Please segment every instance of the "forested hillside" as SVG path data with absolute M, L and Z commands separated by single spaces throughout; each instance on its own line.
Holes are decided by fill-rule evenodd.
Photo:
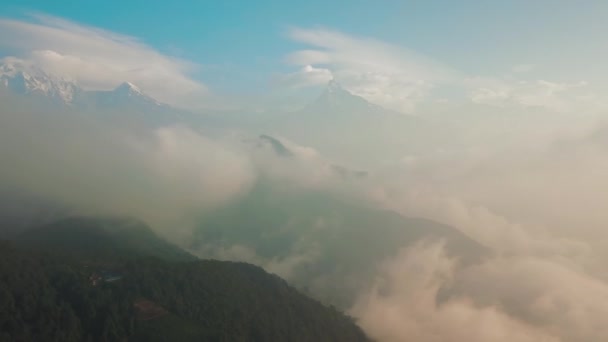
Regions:
M 50 238 L 47 246 L 40 240 L 30 243 L 33 232 L 44 233 L 41 229 L 27 233 L 29 238 L 21 238 L 17 243 L 0 240 L 0 341 L 119 341 L 123 340 L 146 341 L 366 341 L 366 337 L 350 318 L 301 294 L 281 279 L 249 264 L 206 260 L 179 261 L 147 255 L 144 249 L 137 247 L 129 254 L 124 244 L 119 248 L 122 252 L 114 256 L 103 252 L 112 239 L 100 240 L 99 255 L 92 253 L 82 253 L 64 240 L 60 253 Z M 61 234 L 78 231 L 78 243 L 82 242 L 88 232 L 99 234 L 98 230 L 79 229 L 74 219 L 53 225 L 44 234 Z

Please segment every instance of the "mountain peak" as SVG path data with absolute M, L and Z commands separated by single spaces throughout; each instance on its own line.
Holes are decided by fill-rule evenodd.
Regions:
M 294 155 L 280 140 L 268 135 L 263 134 L 259 136 L 259 142 L 258 146 L 265 145 L 267 144 L 271 146 L 273 150 L 278 156 L 283 157 L 293 157 Z
M 136 85 L 130 82 L 124 82 L 112 90 L 100 91 L 96 91 L 97 104 L 105 108 L 109 107 L 132 106 L 145 106 L 148 110 L 152 107 L 157 108 L 165 108 L 165 105 L 159 102 L 155 99 L 146 94 Z
M 340 83 L 333 79 L 330 80 L 322 94 L 312 106 L 316 110 L 330 110 L 343 109 L 349 111 L 358 111 L 367 110 L 373 108 L 377 110 L 376 106 L 372 104 L 362 97 L 351 92 L 343 87 Z
M 119 104 L 136 103 L 140 105 L 144 104 L 147 105 L 152 105 L 158 107 L 164 106 L 163 104 L 146 94 L 137 86 L 131 82 L 125 81 L 115 88 L 113 90 L 104 92 L 102 91 L 98 92 L 103 98 L 101 103 L 114 105 Z
M 39 68 L 33 65 L 24 62 L 20 60 L 6 58 L 1 60 L 0 69 L 0 76 L 5 78 L 10 77 L 14 77 L 26 75 L 32 77 L 49 77 L 46 73 Z
M 0 84 L 14 92 L 23 95 L 41 95 L 58 102 L 67 104 L 71 103 L 75 96 L 81 90 L 75 81 L 47 73 L 42 69 L 34 65 L 29 64 L 22 61 L 5 58 L 0 61 Z
M 122 83 L 119 86 L 114 89 L 115 92 L 126 93 L 130 93 L 134 94 L 143 95 L 143 94 L 139 87 L 130 82 L 127 81 Z
M 351 97 L 357 97 L 359 96 L 353 94 L 342 86 L 339 82 L 334 79 L 333 79 L 328 82 L 328 83 L 324 92 L 323 95 L 330 96 Z
M 328 82 L 326 90 L 329 92 L 345 91 L 344 89 L 339 82 L 334 79 L 333 79 Z

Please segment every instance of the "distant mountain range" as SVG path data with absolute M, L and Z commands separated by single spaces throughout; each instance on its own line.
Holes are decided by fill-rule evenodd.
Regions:
M 57 105 L 64 105 L 82 108 L 106 108 L 128 106 L 144 106 L 148 109 L 169 109 L 168 105 L 162 103 L 143 93 L 137 86 L 127 81 L 110 90 L 86 90 L 73 80 L 46 72 L 39 67 L 17 63 L 2 63 L 0 67 L 0 84 L 13 93 L 48 101 Z
M 116 118 L 139 121 L 156 126 L 179 122 L 200 129 L 215 130 L 236 129 L 255 134 L 265 132 L 273 136 L 283 136 L 304 146 L 309 146 L 321 151 L 338 164 L 346 164 L 366 167 L 365 163 L 371 160 L 375 162 L 398 158 L 417 150 L 421 141 L 428 141 L 419 137 L 427 137 L 431 125 L 424 119 L 395 112 L 374 104 L 342 87 L 338 82 L 331 80 L 315 101 L 297 111 L 276 113 L 276 115 L 253 115 L 249 113 L 194 113 L 167 105 L 146 94 L 134 84 L 126 81 L 109 90 L 86 90 L 73 80 L 49 73 L 36 66 L 6 62 L 0 65 L 0 87 L 14 94 L 43 103 L 92 112 L 100 112 L 104 118 Z
M 17 94 L 40 97 L 44 97 L 57 103 L 68 104 L 73 102 L 83 90 L 73 81 L 60 77 L 48 74 L 38 67 L 32 66 L 28 66 L 18 63 L 4 63 L 0 65 L 0 82 L 4 87 Z
M 20 96 L 23 100 L 46 107 L 80 111 L 84 113 L 95 113 L 99 118 L 108 119 L 118 119 L 122 121 L 132 121 L 154 126 L 161 126 L 189 120 L 194 124 L 202 116 L 196 116 L 189 112 L 161 102 L 146 94 L 133 83 L 126 81 L 119 84 L 113 89 L 103 90 L 87 90 L 71 79 L 49 73 L 38 67 L 19 63 L 2 63 L 0 67 L 0 90 L 12 95 Z

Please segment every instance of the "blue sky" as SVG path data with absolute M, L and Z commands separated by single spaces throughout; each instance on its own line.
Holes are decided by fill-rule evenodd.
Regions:
M 273 0 L 251 1 L 78 1 L 6 0 L 0 10 L 0 16 L 6 20 L 39 21 L 32 13 L 71 22 L 91 29 L 96 28 L 135 38 L 150 50 L 191 62 L 199 67 L 187 69 L 187 76 L 217 93 L 254 94 L 273 90 L 283 77 L 306 67 L 309 61 L 313 68 L 328 70 L 333 77 L 341 76 L 347 86 L 350 82 L 355 92 L 373 97 L 385 89 L 376 89 L 360 84 L 362 77 L 378 70 L 363 70 L 357 77 L 353 77 L 353 68 L 370 64 L 360 60 L 343 61 L 343 54 L 363 54 L 373 60 L 385 60 L 372 55 L 373 49 L 382 50 L 386 61 L 400 60 L 399 65 L 408 64 L 413 59 L 419 64 L 439 64 L 464 78 L 506 78 L 514 70 L 526 71 L 527 81 L 545 80 L 570 83 L 602 81 L 600 70 L 608 71 L 601 61 L 607 54 L 606 44 L 598 44 L 607 28 L 604 19 L 608 13 L 608 1 L 585 1 L 585 7 L 576 2 L 556 0 L 522 1 L 426 1 L 384 0 L 380 1 L 340 0 L 281 1 Z M 333 38 L 308 39 L 294 36 L 294 29 L 329 31 L 341 35 L 340 42 L 350 40 L 350 45 L 364 45 L 371 40 L 384 44 L 367 44 L 368 50 L 341 49 L 331 45 Z M 332 50 L 331 59 L 295 61 L 289 57 L 300 50 Z M 5 42 L 0 44 L 2 55 L 24 54 L 23 46 L 17 49 L 5 29 Z M 432 87 L 439 82 L 433 77 L 428 79 L 414 72 L 418 76 L 410 82 Z M 400 81 L 412 72 L 401 70 L 391 76 L 388 69 L 381 73 L 383 78 L 395 76 Z M 315 69 L 310 69 L 318 81 L 308 81 L 307 85 L 317 86 L 325 78 Z M 399 91 L 415 97 L 420 91 Z M 45 45 L 44 50 L 57 50 Z M 28 46 L 37 51 L 38 46 Z
M 259 74 L 249 72 L 250 68 L 266 73 L 283 68 L 282 57 L 297 46 L 283 35 L 289 26 L 304 26 L 325 25 L 338 29 L 351 29 L 354 33 L 390 31 L 391 22 L 398 21 L 398 12 L 390 9 L 402 7 L 399 1 L 386 1 L 392 6 L 368 6 L 366 1 L 339 1 L 327 3 L 323 1 L 289 2 L 273 0 L 253 1 L 43 1 L 13 1 L 0 12 L 4 16 L 26 18 L 28 12 L 41 12 L 136 37 L 162 51 L 188 59 L 211 68 L 222 66 L 225 73 L 237 73 L 241 76 L 251 77 L 260 82 Z M 207 79 L 220 76 L 209 72 Z M 231 72 L 225 68 L 234 68 Z
M 351 34 L 373 37 L 433 55 L 445 56 L 465 65 L 464 52 L 474 47 L 491 55 L 505 52 L 497 43 L 508 46 L 521 44 L 517 50 L 525 55 L 525 50 L 551 43 L 548 36 L 552 33 L 558 39 L 563 39 L 599 25 L 603 26 L 602 19 L 608 6 L 604 1 L 585 1 L 586 7 L 571 1 L 550 0 L 526 1 L 423 1 L 383 0 L 379 1 L 341 0 L 282 1 L 278 0 L 241 1 L 115 1 L 78 1 L 6 0 L 0 12 L 3 16 L 24 17 L 28 11 L 37 11 L 140 38 L 151 45 L 169 52 L 180 52 L 198 62 L 248 64 L 253 56 L 279 57 L 294 46 L 281 35 L 287 26 L 307 27 L 320 25 Z M 510 54 L 514 57 L 523 55 L 512 49 Z

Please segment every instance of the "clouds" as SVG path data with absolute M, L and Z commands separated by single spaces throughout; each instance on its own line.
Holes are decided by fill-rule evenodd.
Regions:
M 374 289 L 361 294 L 360 300 L 353 310 L 366 330 L 383 341 L 417 340 L 460 341 L 542 340 L 572 342 L 605 340 L 608 335 L 601 318 L 607 314 L 608 276 L 604 266 L 607 262 L 605 228 L 608 219 L 601 207 L 605 202 L 606 126 L 602 124 L 584 134 L 579 132 L 575 137 L 561 136 L 553 144 L 532 148 L 524 145 L 508 153 L 490 144 L 489 153 L 482 158 L 461 151 L 448 160 L 426 155 L 403 168 L 393 181 L 385 177 L 386 189 L 375 192 L 387 206 L 406 215 L 427 217 L 456 227 L 468 236 L 490 248 L 492 253 L 477 264 L 463 265 L 442 255 L 441 246 L 422 245 L 398 254 L 381 267 Z
M 556 342 L 561 340 L 531 325 L 509 316 L 493 305 L 476 306 L 465 296 L 450 298 L 440 304 L 437 298 L 442 287 L 449 285 L 454 276 L 455 264 L 446 257 L 440 244 L 427 245 L 422 243 L 409 250 L 403 250 L 399 255 L 383 264 L 381 268 L 375 284 L 370 291 L 361 296 L 351 311 L 358 319 L 359 323 L 371 337 L 380 341 L 391 342 L 405 341 L 454 342 L 464 341 L 479 342 L 531 342 L 535 341 Z
M 306 65 L 298 71 L 281 76 L 278 80 L 280 85 L 294 87 L 298 88 L 303 87 L 319 85 L 324 85 L 333 79 L 333 74 L 329 69 L 321 68 L 316 68 L 310 65 Z
M 529 108 L 539 108 L 554 111 L 575 111 L 580 105 L 595 109 L 607 109 L 606 102 L 584 82 L 552 80 L 551 75 L 540 78 L 534 75 L 539 65 L 521 64 L 513 66 L 511 72 L 526 79 L 502 79 L 494 75 L 480 75 L 464 72 L 399 45 L 365 37 L 351 35 L 326 28 L 292 28 L 287 33 L 288 38 L 303 45 L 301 49 L 291 52 L 284 60 L 289 64 L 296 67 L 295 71 L 274 77 L 274 83 L 281 87 L 298 89 L 322 85 L 335 78 L 346 88 L 374 103 L 405 113 L 417 113 L 421 104 L 443 98 L 444 92 L 451 92 L 455 88 L 470 93 L 469 99 L 476 104 L 490 104 L 496 106 L 514 105 Z M 42 14 L 33 14 L 28 21 L 0 19 L 0 47 L 14 55 L 21 63 L 35 65 L 50 73 L 75 80 L 88 89 L 110 89 L 125 81 L 132 82 L 156 99 L 179 107 L 194 108 L 206 107 L 203 101 L 211 102 L 218 101 L 205 85 L 193 78 L 198 66 L 189 61 L 166 55 L 136 38 Z M 269 77 L 277 74 L 270 71 Z M 234 103 L 234 99 L 224 101 Z
M 608 314 L 608 285 L 573 268 L 565 260 L 561 261 L 529 256 L 496 256 L 488 258 L 476 265 L 462 266 L 445 256 L 441 244 L 421 244 L 402 251 L 395 257 L 382 264 L 373 287 L 362 295 L 351 311 L 358 318 L 361 325 L 372 337 L 382 341 L 517 341 L 539 341 L 590 342 L 604 340 L 608 334 L 603 318 Z
M 588 342 L 604 340 L 608 334 L 603 322 L 608 306 L 605 300 L 608 294 L 608 285 L 570 267 L 566 263 L 537 257 L 505 256 L 489 257 L 477 265 L 461 266 L 446 256 L 441 245 L 421 243 L 411 249 L 403 250 L 395 257 L 382 264 L 373 287 L 362 295 L 351 311 L 370 335 L 381 341 L 461 341 L 483 342 L 488 341 L 537 341 Z
M 226 247 L 209 244 L 189 251 L 204 258 L 211 257 L 215 259 L 227 261 L 245 262 L 255 264 L 263 268 L 268 272 L 275 274 L 286 280 L 291 281 L 299 268 L 312 264 L 317 261 L 319 251 L 311 246 L 302 244 L 305 249 L 296 249 L 291 251 L 287 256 L 267 258 L 257 254 L 254 248 L 237 244 Z
M 390 256 L 371 277 L 367 272 L 377 262 L 365 256 L 374 245 L 382 259 L 403 245 L 386 252 L 388 242 L 361 220 L 344 225 L 336 213 L 298 222 L 290 211 L 284 216 L 303 227 L 290 233 L 290 225 L 281 226 L 281 233 L 288 230 L 295 246 L 275 255 L 268 249 L 263 256 L 247 243 L 272 241 L 269 237 L 254 230 L 238 232 L 218 246 L 204 246 L 200 251 L 219 258 L 255 262 L 276 273 L 297 281 L 301 271 L 322 263 L 311 288 L 318 296 L 323 287 L 343 294 L 367 280 L 373 286 L 362 293 L 352 311 L 366 331 L 380 341 L 600 341 L 608 339 L 602 320 L 608 313 L 606 210 L 608 199 L 606 125 L 577 140 L 569 138 L 601 115 L 608 107 L 592 83 L 540 75 L 543 65 L 516 64 L 507 74 L 479 75 L 459 71 L 397 45 L 320 28 L 306 29 L 293 28 L 287 37 L 303 46 L 284 59 L 295 69 L 276 78 L 277 85 L 299 91 L 324 84 L 334 78 L 351 91 L 385 107 L 424 116 L 410 121 L 367 121 L 361 126 L 351 119 L 361 101 L 341 112 L 331 109 L 295 126 L 293 135 L 318 142 L 314 135 L 329 127 L 328 140 L 315 150 L 296 145 L 301 142 L 279 128 L 270 131 L 295 141 L 281 140 L 294 156 L 280 159 L 272 149 L 235 147 L 238 143 L 208 138 L 180 125 L 139 132 L 102 124 L 73 113 L 35 113 L 3 97 L 0 118 L 0 185 L 12 185 L 62 202 L 81 211 L 130 214 L 163 225 L 171 238 L 187 240 L 192 236 L 176 234 L 191 221 L 247 192 L 260 176 L 277 184 L 290 184 L 288 194 L 298 199 L 304 190 L 324 191 L 367 204 L 374 198 L 383 207 L 411 217 L 422 217 L 445 223 L 492 251 L 476 264 L 463 265 L 445 255 L 442 245 L 422 244 Z M 190 76 L 197 66 L 162 54 L 134 38 L 39 15 L 31 22 L 0 19 L 0 45 L 15 51 L 19 61 L 73 78 L 88 88 L 110 88 L 128 79 L 156 98 L 172 103 L 194 105 L 208 90 Z M 332 160 L 323 158 L 334 147 L 340 159 L 353 155 L 362 160 L 379 160 L 390 165 L 400 158 L 404 161 L 391 172 L 371 164 L 369 178 L 347 182 L 338 176 Z M 345 118 L 335 130 L 327 124 L 329 114 Z M 441 105 L 443 87 L 458 88 Z M 281 212 L 278 203 L 269 206 L 269 213 Z M 336 246 L 344 249 L 342 260 L 337 260 Z M 251 115 L 239 127 L 251 128 Z M 269 228 L 263 219 L 254 229 Z M 358 238 L 352 227 L 361 222 Z M 240 208 L 230 218 L 245 215 Z
M 210 210 L 247 190 L 256 175 L 247 157 L 219 142 L 200 135 L 185 127 L 176 126 L 137 131 L 99 122 L 91 117 L 65 110 L 57 111 L 29 106 L 10 97 L 3 97 L 0 113 L 0 156 L 4 166 L 0 172 L 0 189 L 13 188 L 53 203 L 59 203 L 79 213 L 125 215 L 141 218 L 173 239 L 182 239 L 181 233 L 187 234 L 193 219 L 206 210 Z
M 321 28 L 313 29 L 293 28 L 288 33 L 289 39 L 309 45 L 313 49 L 305 49 L 294 52 L 287 57 L 287 63 L 307 67 L 323 68 L 330 71 L 337 80 L 348 89 L 372 102 L 394 109 L 406 112 L 412 111 L 415 104 L 424 99 L 436 84 L 450 80 L 457 74 L 454 70 L 413 52 L 397 46 L 371 39 L 350 36 L 339 32 Z M 301 80 L 298 85 L 312 84 Z
M 189 76 L 196 69 L 196 65 L 187 61 L 164 55 L 133 37 L 118 34 L 92 27 L 82 25 L 54 17 L 36 14 L 32 16 L 33 21 L 21 21 L 9 19 L 0 19 L 0 46 L 12 52 L 26 63 L 34 64 L 48 72 L 71 78 L 79 82 L 83 87 L 91 89 L 110 89 L 125 81 L 133 82 L 158 100 L 181 107 L 196 106 L 201 97 L 207 93 L 207 87 Z
M 473 298 L 477 305 L 485 306 L 490 305 L 501 307 L 504 311 L 567 341 L 588 342 L 604 340 L 608 334 L 603 318 L 608 312 L 608 285 L 574 268 L 566 262 L 530 257 L 500 257 L 463 271 L 454 282 L 454 288 L 460 294 Z M 509 285 L 517 278 L 517 286 Z
M 470 88 L 470 95 L 472 103 L 500 106 L 512 105 L 530 108 L 536 108 L 558 112 L 572 112 L 580 110 L 591 110 L 595 111 L 606 108 L 605 102 L 596 96 L 586 82 L 555 82 L 544 80 L 495 79 L 477 77 L 465 80 L 465 85 Z
M 597 86 L 584 81 L 558 80 L 553 79 L 560 73 L 542 73 L 540 66 L 531 64 L 515 64 L 509 71 L 509 76 L 503 77 L 504 72 L 500 69 L 492 73 L 465 72 L 456 67 L 441 63 L 402 46 L 364 37 L 355 36 L 325 28 L 293 28 L 286 33 L 290 39 L 307 46 L 290 54 L 285 58 L 288 64 L 299 66 L 301 70 L 284 76 L 285 85 L 299 87 L 316 85 L 329 76 L 320 77 L 320 71 L 330 74 L 348 89 L 372 102 L 391 109 L 407 113 L 419 113 L 421 105 L 439 100 L 444 101 L 446 96 L 459 102 L 468 101 L 477 105 L 509 106 L 528 109 L 558 112 L 574 112 L 583 108 L 587 110 L 602 110 L 608 107 L 598 92 Z M 467 94 L 468 98 L 460 98 L 461 94 Z

